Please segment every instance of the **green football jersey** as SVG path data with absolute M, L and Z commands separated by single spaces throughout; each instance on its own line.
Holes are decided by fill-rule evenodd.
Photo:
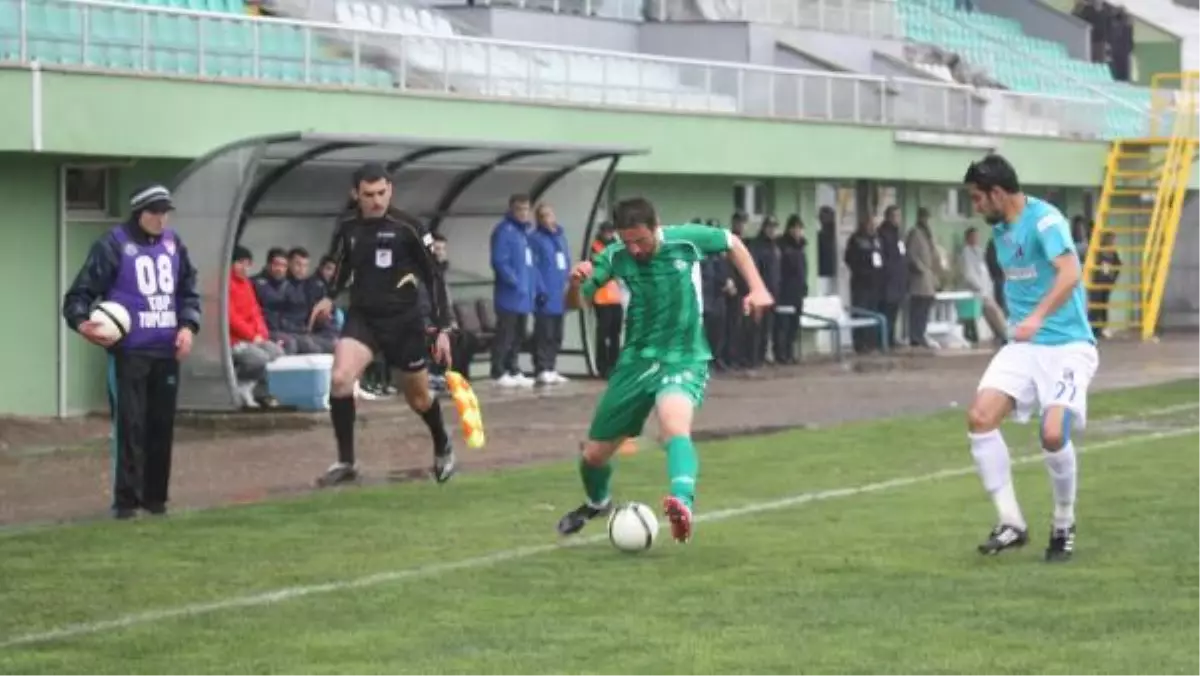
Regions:
M 594 273 L 581 287 L 581 294 L 590 300 L 601 286 L 614 278 L 622 288 L 625 300 L 625 333 L 620 360 L 639 358 L 667 363 L 708 362 L 712 357 L 703 328 L 703 303 L 700 264 L 706 255 L 729 251 L 733 237 L 727 230 L 701 225 L 660 226 L 657 233 L 659 244 L 654 256 L 644 263 L 636 260 L 619 240 L 600 253 L 593 261 Z

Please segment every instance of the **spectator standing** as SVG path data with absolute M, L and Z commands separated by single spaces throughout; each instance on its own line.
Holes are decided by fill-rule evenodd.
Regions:
M 779 234 L 779 224 L 775 215 L 769 215 L 764 218 L 758 235 L 750 244 L 750 250 L 757 269 L 772 297 L 778 297 L 780 280 L 780 251 L 777 241 Z M 763 313 L 760 319 L 747 318 L 748 336 L 747 342 L 751 347 L 751 366 L 755 368 L 763 366 L 767 358 L 768 346 L 771 340 L 774 322 L 774 312 Z
M 1081 215 L 1076 215 L 1071 220 L 1070 231 L 1073 242 L 1076 248 L 1078 257 L 1081 263 L 1086 260 L 1088 244 L 1088 233 L 1087 220 Z
M 540 203 L 534 213 L 536 225 L 529 236 L 529 244 L 532 249 L 539 289 L 535 301 L 534 340 L 533 361 L 537 382 L 544 385 L 561 384 L 569 381 L 556 371 L 556 361 L 563 339 L 565 304 L 565 295 L 571 263 L 568 245 L 564 231 L 557 221 L 555 213 L 549 204 Z
M 186 248 L 176 232 L 168 228 L 169 215 L 174 208 L 168 188 L 154 184 L 135 192 L 130 198 L 131 216 L 94 242 L 81 269 L 63 298 L 62 315 L 67 324 L 90 342 L 108 350 L 108 386 L 113 423 L 113 515 L 119 519 L 133 518 L 139 508 L 158 516 L 167 511 L 180 361 L 188 356 L 200 324 L 201 304 L 196 288 L 197 276 Z M 106 299 L 126 307 L 132 320 L 128 334 L 118 342 L 103 335 L 96 323 L 89 320 L 93 305 Z
M 776 364 L 794 364 L 798 361 L 796 353 L 796 338 L 805 299 L 808 292 L 807 276 L 806 239 L 804 235 L 804 225 L 799 215 L 793 214 L 787 219 L 784 235 L 779 239 L 780 259 L 780 272 L 779 291 L 776 297 L 775 322 L 773 341 Z
M 985 260 L 987 268 L 993 284 L 993 297 L 1002 313 L 1007 314 L 1007 306 L 1004 291 L 1005 273 L 999 263 L 994 237 L 989 241 L 985 251 Z
M 496 332 L 492 348 L 491 376 L 497 385 L 503 387 L 531 387 L 534 381 L 523 374 L 519 368 L 519 354 L 525 336 L 527 317 L 534 309 L 537 280 L 532 253 L 528 240 L 531 211 L 530 198 L 526 195 L 518 194 L 510 197 L 507 214 L 494 228 L 491 238 L 491 266 L 495 276 L 493 301 L 496 312 Z
M 837 293 L 837 274 L 838 270 L 837 257 L 836 212 L 831 206 L 822 206 L 818 212 L 817 266 L 818 286 L 817 293 L 824 295 Z
M 1095 256 L 1094 288 L 1089 291 L 1089 319 L 1096 338 L 1109 338 L 1112 334 L 1108 327 L 1108 304 L 1113 288 L 1120 275 L 1122 263 L 1119 253 L 1115 248 L 1115 232 L 1103 232 Z
M 268 364 L 284 354 L 282 347 L 269 339 L 269 330 L 258 301 L 254 283 L 249 279 L 249 270 L 253 263 L 253 256 L 249 249 L 236 245 L 233 254 L 228 291 L 229 337 L 233 361 L 243 405 L 252 408 L 261 406 L 275 408 L 279 403 L 268 394 L 266 379 Z
M 1119 6 L 1114 11 L 1109 27 L 1109 67 L 1114 80 L 1121 82 L 1129 82 L 1131 78 L 1132 53 L 1134 46 L 1134 31 L 1133 22 L 1125 7 Z
M 964 243 L 959 259 L 959 270 L 966 287 L 977 295 L 981 301 L 982 311 L 996 342 L 1002 343 L 1007 341 L 1007 324 L 1004 314 L 993 297 L 994 282 L 988 269 L 984 248 L 980 246 L 978 231 L 975 227 L 969 227 L 965 233 Z M 976 337 L 966 336 L 974 343 L 978 342 L 977 333 L 974 328 L 975 320 L 971 320 L 971 324 L 967 327 Z
M 603 378 L 607 378 L 619 355 L 624 311 L 621 288 L 616 280 L 611 280 L 598 290 L 593 301 L 593 309 L 596 323 L 595 332 L 596 372 Z M 605 221 L 600 224 L 598 234 L 591 247 L 593 258 L 615 241 L 615 229 L 611 222 Z
M 893 205 L 885 208 L 883 222 L 879 225 L 878 230 L 884 260 L 883 279 L 879 308 L 887 323 L 886 331 L 888 336 L 889 346 L 895 346 L 897 342 L 897 320 L 900 309 L 908 293 L 908 267 L 906 247 L 899 219 L 899 208 Z M 928 217 L 928 211 L 923 208 L 918 210 L 918 218 Z
M 916 226 L 908 233 L 906 244 L 909 278 L 908 289 L 910 302 L 909 315 L 909 341 L 911 346 L 927 346 L 926 331 L 930 314 L 943 274 L 941 258 L 937 252 L 928 222 L 929 214 L 928 210 L 921 208 L 918 213 Z
M 878 311 L 884 278 L 882 244 L 876 230 L 876 226 L 870 215 L 864 215 L 860 221 L 859 226 L 847 241 L 843 259 L 850 273 L 851 306 L 865 310 Z M 878 348 L 878 336 L 873 326 L 853 329 L 853 342 L 855 351 L 861 354 Z
M 706 337 L 713 355 L 712 366 L 715 370 L 720 371 L 726 368 L 724 358 L 726 298 L 734 288 L 729 275 L 729 264 L 725 254 L 708 254 L 701 262 L 701 280 L 704 326 Z M 720 224 L 710 218 L 709 227 L 720 228 Z
M 729 270 L 729 278 L 732 283 L 733 292 L 726 297 L 725 362 L 730 369 L 739 369 L 748 367 L 753 359 L 753 343 L 747 343 L 745 327 L 752 322 L 743 314 L 742 300 L 748 293 L 748 284 L 731 264 Z M 748 221 L 747 215 L 740 211 L 733 214 L 731 220 L 731 234 L 744 242 L 745 227 Z

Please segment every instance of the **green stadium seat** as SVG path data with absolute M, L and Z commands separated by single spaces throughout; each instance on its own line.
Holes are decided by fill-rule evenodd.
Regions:
M 1088 86 L 1102 88 L 1113 95 L 1141 107 L 1149 107 L 1150 94 L 1145 90 L 1114 82 L 1107 65 L 1071 59 L 1064 44 L 1026 35 L 1018 21 L 978 11 L 964 12 L 954 9 L 954 0 L 897 0 L 901 23 L 908 39 L 938 46 L 958 53 L 973 65 L 987 68 L 995 79 L 1014 91 L 1096 99 L 1096 93 Z M 1144 135 L 1147 122 L 1136 110 L 1109 108 L 1105 116 L 1106 130 L 1109 136 Z M 1047 64 L 1042 73 L 1030 73 L 1026 53 Z M 930 6 L 942 14 L 952 15 L 958 22 L 939 20 L 930 14 Z M 1080 82 L 1064 81 L 1057 73 L 1066 73 Z M 1014 44 L 1020 53 L 1014 54 L 1011 48 Z
M 92 66 L 118 70 L 142 70 L 169 75 L 251 79 L 255 77 L 253 57 L 257 49 L 260 59 L 257 76 L 264 81 L 304 83 L 305 33 L 297 27 L 270 21 L 257 22 L 207 19 L 110 7 L 89 8 L 86 23 L 82 9 L 63 0 L 27 0 L 29 10 L 28 55 L 45 63 Z M 318 84 L 394 88 L 393 76 L 384 70 L 364 66 L 356 72 L 348 59 L 325 57 L 321 42 L 314 41 L 310 81 Z M 246 16 L 246 0 L 125 0 L 127 4 Z M 19 17 L 16 2 L 0 0 L 0 61 L 19 59 Z M 926 28 L 924 35 L 933 40 L 934 32 Z M 914 30 L 923 24 L 912 22 Z M 200 67 L 202 50 L 204 67 Z

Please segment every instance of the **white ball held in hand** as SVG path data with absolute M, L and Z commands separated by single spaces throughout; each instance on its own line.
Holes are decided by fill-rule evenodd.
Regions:
M 98 325 L 104 337 L 119 340 L 124 338 L 129 332 L 131 325 L 131 318 L 129 312 L 121 305 L 112 301 L 105 301 L 98 304 L 92 311 L 89 317 L 89 321 L 94 322 Z

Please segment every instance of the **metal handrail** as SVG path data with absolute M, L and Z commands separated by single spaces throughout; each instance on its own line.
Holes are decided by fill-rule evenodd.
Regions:
M 151 53 L 164 50 L 189 52 L 187 47 L 152 45 L 149 16 L 166 15 L 248 26 L 253 42 L 253 76 L 259 80 L 267 60 L 287 60 L 277 56 L 263 57 L 261 25 L 291 26 L 302 32 L 305 44 L 303 82 L 312 82 L 311 67 L 315 45 L 328 36 L 338 36 L 334 42 L 350 43 L 348 62 L 353 65 L 355 83 L 364 64 L 363 50 L 382 43 L 390 51 L 399 50 L 397 87 L 407 89 L 408 69 L 417 74 L 432 73 L 404 56 L 404 48 L 412 40 L 442 45 L 444 92 L 456 91 L 449 81 L 463 74 L 450 68 L 450 50 L 461 62 L 470 47 L 486 61 L 485 80 L 489 88 L 524 80 L 529 92 L 539 87 L 565 88 L 569 100 L 571 91 L 587 89 L 600 92 L 600 105 L 621 105 L 623 97 L 608 92 L 636 92 L 637 105 L 644 104 L 643 92 L 666 98 L 669 103 L 656 106 L 677 109 L 680 98 L 703 98 L 706 108 L 682 107 L 690 112 L 714 111 L 723 113 L 889 125 L 898 124 L 898 113 L 912 115 L 914 99 L 899 100 L 900 89 L 916 93 L 917 119 L 905 119 L 902 126 L 986 133 L 985 125 L 973 122 L 979 99 L 1008 99 L 1024 107 L 1017 115 L 1049 116 L 1064 127 L 1081 122 L 1079 114 L 1057 119 L 1055 113 L 1071 113 L 1073 107 L 1088 106 L 1092 117 L 1104 107 L 1100 100 L 975 88 L 968 85 L 912 78 L 800 70 L 732 62 L 634 54 L 609 50 L 536 44 L 491 38 L 435 35 L 296 19 L 225 14 L 100 0 L 48 0 L 83 10 L 85 26 L 92 10 L 112 10 L 140 15 L 140 52 L 135 69 L 150 70 Z M 532 63 L 550 56 L 562 56 L 566 76 L 550 77 L 533 70 L 517 78 L 496 71 L 493 61 L 508 51 Z M 572 81 L 571 59 L 597 59 L 603 73 L 602 82 Z M 20 40 L 22 60 L 29 61 L 28 0 L 0 0 L 21 6 Z M 668 87 L 643 82 L 646 68 L 672 69 L 676 76 Z M 614 81 L 609 72 L 614 62 L 636 66 L 638 83 Z M 795 89 L 794 114 L 778 110 L 779 86 Z M 824 115 L 809 115 L 804 96 L 813 92 L 824 95 Z M 206 54 L 203 23 L 198 23 L 196 55 L 202 64 Z M 941 120 L 929 112 L 928 92 L 941 97 Z M 688 87 L 678 80 L 681 74 L 697 75 L 704 85 Z M 850 85 L 853 89 L 837 102 L 834 89 Z M 85 28 L 80 38 L 83 54 L 87 54 L 89 36 Z M 853 105 L 850 115 L 835 110 L 835 103 Z M 542 100 L 557 94 L 527 93 L 526 97 Z M 1004 133 L 1031 133 L 1027 130 L 1007 129 Z M 725 91 L 714 82 L 720 77 Z

